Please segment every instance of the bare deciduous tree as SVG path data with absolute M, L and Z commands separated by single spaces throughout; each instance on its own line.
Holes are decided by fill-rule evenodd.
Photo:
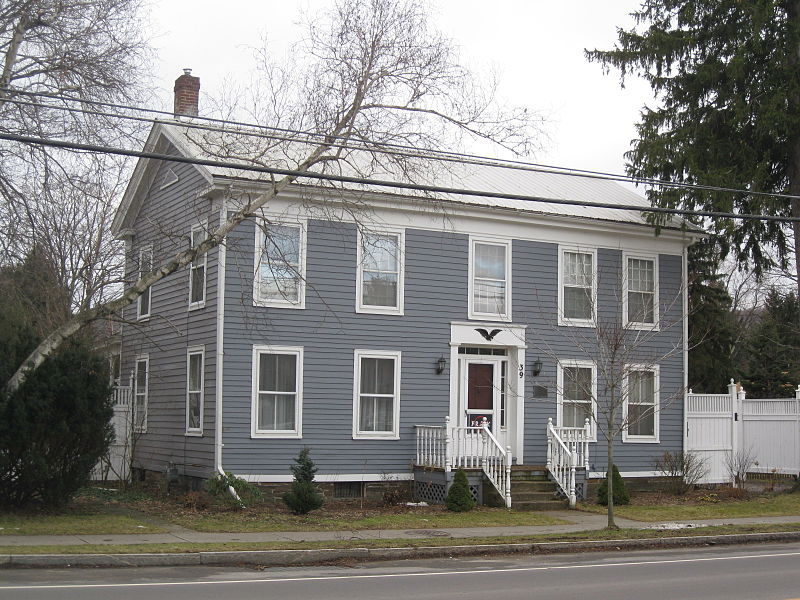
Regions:
M 465 135 L 489 139 L 518 152 L 531 151 L 539 137 L 541 118 L 525 109 L 498 109 L 491 88 L 482 88 L 457 61 L 457 54 L 451 43 L 429 27 L 425 6 L 421 1 L 341 0 L 323 20 L 311 24 L 305 46 L 306 62 L 296 71 L 265 65 L 271 93 L 267 103 L 251 109 L 254 115 L 271 121 L 267 124 L 303 132 L 287 132 L 271 140 L 240 131 L 240 135 L 218 132 L 187 132 L 191 142 L 199 145 L 205 154 L 257 165 L 288 167 L 296 171 L 354 172 L 363 176 L 381 173 L 412 178 L 421 165 L 414 153 L 391 148 L 388 144 L 447 146 Z M 114 313 L 138 298 L 147 288 L 223 242 L 229 232 L 295 183 L 297 175 L 266 180 L 261 195 L 244 195 L 237 210 L 201 242 L 169 259 L 125 289 L 119 298 L 78 311 L 71 320 L 50 334 L 4 386 L 11 391 L 67 338 L 91 322 Z

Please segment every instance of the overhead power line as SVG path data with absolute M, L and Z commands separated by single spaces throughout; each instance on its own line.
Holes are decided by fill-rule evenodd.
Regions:
M 5 140 L 73 150 L 144 158 L 246 171 L 266 174 L 372 186 L 396 189 L 489 198 L 508 199 L 549 204 L 588 207 L 672 215 L 784 222 L 800 222 L 800 217 L 784 217 L 750 214 L 739 214 L 716 211 L 702 211 L 624 204 L 544 198 L 529 195 L 487 191 L 375 179 L 362 177 L 341 175 L 238 163 L 227 161 L 172 155 L 143 150 L 132 150 L 100 145 L 58 140 L 0 132 L 0 140 Z
M 172 112 L 101 101 L 89 100 L 54 94 L 11 89 L 11 93 L 132 111 L 169 117 L 169 120 L 189 129 L 228 133 L 250 137 L 307 144 L 319 144 L 326 140 L 332 147 L 388 154 L 397 154 L 410 158 L 433 159 L 461 164 L 496 166 L 512 169 L 583 178 L 633 183 L 642 185 L 784 199 L 800 199 L 797 195 L 655 179 L 631 177 L 626 175 L 600 171 L 580 169 L 513 160 L 493 158 L 470 154 L 431 149 L 422 149 L 414 146 L 358 140 L 344 136 L 329 136 L 319 133 L 209 117 L 194 116 L 185 121 L 177 121 Z M 25 101 L 7 97 L 4 102 L 72 112 L 149 123 L 164 122 L 159 119 Z M 218 128 L 194 122 L 200 121 L 222 125 Z M 266 134 L 258 131 L 270 131 L 278 133 Z M 330 144 L 330 140 L 341 140 Z

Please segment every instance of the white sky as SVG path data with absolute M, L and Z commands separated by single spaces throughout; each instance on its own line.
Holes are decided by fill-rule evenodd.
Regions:
M 547 114 L 549 139 L 545 150 L 534 157 L 536 162 L 568 167 L 623 173 L 624 155 L 634 137 L 640 108 L 653 98 L 647 85 L 639 79 L 629 79 L 621 90 L 616 71 L 604 76 L 599 65 L 584 60 L 583 48 L 609 49 L 616 40 L 616 26 L 631 27 L 630 13 L 639 6 L 639 0 L 493 0 L 439 0 L 433 4 L 436 25 L 460 47 L 464 64 L 499 71 L 502 97 L 510 104 L 527 106 Z M 226 78 L 244 76 L 253 65 L 250 48 L 258 45 L 264 33 L 277 50 L 301 37 L 300 10 L 305 7 L 313 14 L 326 6 L 329 0 L 156 0 L 150 14 L 158 60 L 156 74 L 164 105 L 171 108 L 173 80 L 188 66 L 201 80 L 201 114 L 203 92 L 215 92 Z M 483 154 L 490 153 L 486 147 L 475 147 L 470 150 Z

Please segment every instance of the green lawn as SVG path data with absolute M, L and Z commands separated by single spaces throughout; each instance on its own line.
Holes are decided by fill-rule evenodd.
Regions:
M 768 497 L 761 497 L 751 500 L 741 501 L 699 502 L 691 504 L 631 505 L 615 507 L 615 516 L 645 522 L 746 517 L 800 515 L 800 493 L 786 493 Z M 596 504 L 580 506 L 581 510 L 600 513 L 606 513 L 606 508 Z M 707 498 L 715 498 L 710 493 Z M 666 502 L 669 497 L 664 497 Z
M 630 529 L 589 531 L 558 535 L 552 534 L 529 536 L 519 536 L 480 538 L 436 538 L 414 539 L 344 540 L 317 542 L 295 542 L 249 543 L 238 542 L 220 543 L 150 544 L 116 545 L 42 546 L 0 546 L 0 554 L 91 554 L 166 553 L 222 551 L 282 550 L 300 549 L 305 550 L 323 548 L 410 548 L 428 546 L 470 545 L 556 542 L 590 540 L 644 539 L 751 533 L 800 531 L 800 523 L 775 525 L 738 525 L 703 527 L 685 530 L 673 530 L 669 531 Z
M 238 532 L 303 531 L 321 531 L 383 529 L 432 529 L 454 527 L 517 526 L 527 525 L 537 526 L 566 524 L 570 522 L 543 513 L 531 512 L 519 512 L 482 507 L 466 513 L 453 513 L 442 509 L 430 508 L 404 512 L 393 512 L 363 516 L 356 511 L 341 511 L 331 514 L 324 510 L 304 516 L 298 516 L 276 511 L 272 512 L 263 512 L 252 510 L 237 512 L 208 513 L 202 512 L 184 512 L 171 516 L 159 515 L 189 529 L 206 532 Z
M 24 514 L 2 513 L 0 517 L 0 536 L 6 535 L 108 534 L 151 533 L 162 532 L 164 530 L 129 516 L 101 513 L 48 515 L 48 514 Z

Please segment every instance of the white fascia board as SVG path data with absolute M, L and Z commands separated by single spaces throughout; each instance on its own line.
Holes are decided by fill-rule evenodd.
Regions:
M 703 233 L 663 228 L 657 237 L 653 227 L 642 224 L 623 222 L 613 222 L 572 216 L 522 212 L 518 210 L 485 206 L 466 205 L 445 200 L 363 193 L 358 196 L 359 203 L 368 203 L 369 208 L 359 220 L 378 227 L 394 227 L 482 236 L 496 235 L 511 239 L 559 244 L 567 243 L 605 248 L 644 252 L 653 252 L 681 256 L 683 249 L 703 237 Z M 355 221 L 350 211 L 340 208 L 338 194 L 324 189 L 303 188 L 298 186 L 269 201 L 264 208 L 272 215 L 303 216 L 309 219 Z M 317 209 L 309 197 L 310 192 L 315 192 L 323 201 Z M 221 187 L 229 184 L 228 180 L 217 179 L 217 184 Z M 264 186 L 252 185 L 254 191 Z
M 145 193 L 149 188 L 162 160 L 140 157 L 137 162 L 122 199 L 114 217 L 111 228 L 112 235 L 118 237 L 125 226 L 130 226 L 131 222 L 130 215 L 135 218 Z M 181 155 L 188 157 L 192 155 L 172 131 L 159 122 L 155 122 L 143 147 L 143 152 L 164 152 L 168 143 L 172 144 L 178 150 Z M 194 164 L 192 165 L 205 178 L 209 185 L 213 184 L 213 177 L 205 166 Z

